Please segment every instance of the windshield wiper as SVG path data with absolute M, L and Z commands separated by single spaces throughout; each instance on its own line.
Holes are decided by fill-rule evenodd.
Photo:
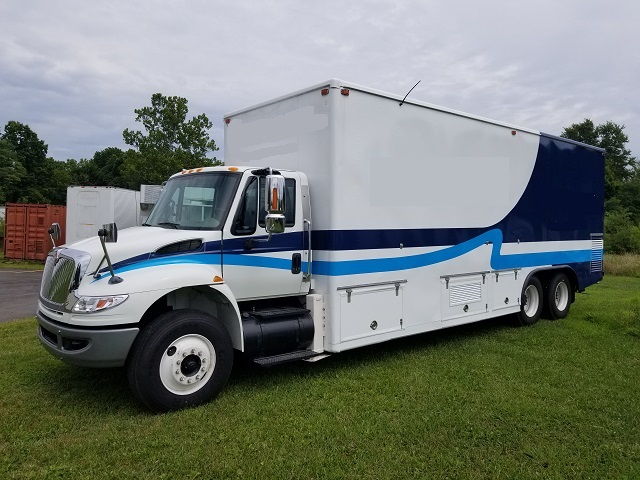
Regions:
M 156 225 L 161 226 L 166 226 L 176 229 L 181 225 L 179 223 L 167 222 L 161 222 Z

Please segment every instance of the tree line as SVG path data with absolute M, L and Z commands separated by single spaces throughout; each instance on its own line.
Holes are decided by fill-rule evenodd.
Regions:
M 155 93 L 151 98 L 151 105 L 134 110 L 136 122 L 141 123 L 145 130 L 123 130 L 123 141 L 132 148 L 124 150 L 112 146 L 95 153 L 91 159 L 57 161 L 47 155 L 48 147 L 29 126 L 16 121 L 9 121 L 0 134 L 0 203 L 44 203 L 66 205 L 66 190 L 69 185 L 111 186 L 138 190 L 141 184 L 160 184 L 173 174 L 183 169 L 217 165 L 221 163 L 212 155 L 218 148 L 207 132 L 214 126 L 204 113 L 187 120 L 188 102 L 186 98 Z M 623 126 L 610 121 L 596 126 L 589 118 L 564 129 L 560 136 L 605 149 L 605 250 L 611 253 L 640 252 L 640 165 L 627 147 L 628 139 Z
M 183 169 L 221 164 L 215 156 L 210 157 L 218 148 L 207 132 L 214 126 L 204 113 L 187 120 L 188 108 L 188 99 L 175 96 L 168 97 L 158 93 L 151 96 L 151 105 L 135 110 L 135 120 L 143 125 L 145 131 L 125 129 L 123 133 L 124 142 L 132 148 L 124 150 L 112 146 L 95 153 L 91 159 L 57 161 L 47 156 L 48 147 L 29 126 L 16 121 L 9 121 L 0 134 L 0 203 L 37 203 L 66 205 L 66 192 L 69 185 L 110 186 L 139 190 L 141 184 L 160 184 L 173 174 Z

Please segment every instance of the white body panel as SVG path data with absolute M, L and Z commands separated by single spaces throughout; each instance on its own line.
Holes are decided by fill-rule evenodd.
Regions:
M 409 241 L 413 229 L 485 229 L 504 219 L 519 201 L 532 176 L 540 141 L 539 132 L 485 119 L 410 100 L 400 105 L 401 98 L 335 80 L 225 116 L 225 160 L 228 165 L 246 165 L 304 171 L 309 179 L 314 232 L 326 232 L 339 245 L 341 232 L 364 231 L 366 235 L 376 235 L 378 230 L 406 232 Z M 490 244 L 478 244 L 457 255 L 443 254 L 449 246 L 407 248 L 400 240 L 394 248 L 366 249 L 353 242 L 325 249 L 314 244 L 312 293 L 324 295 L 325 309 L 324 347 L 329 351 L 338 351 L 407 335 L 519 311 L 523 283 L 532 268 L 491 268 L 492 256 L 578 250 L 585 251 L 592 247 L 587 242 L 503 243 L 499 231 L 488 233 Z M 429 261 L 429 255 L 439 256 L 437 261 Z
M 139 225 L 140 203 L 139 191 L 130 190 L 112 187 L 87 187 L 77 186 L 67 188 L 67 201 L 66 238 L 67 244 L 72 244 L 78 241 L 95 236 L 103 224 L 114 223 L 121 229 Z

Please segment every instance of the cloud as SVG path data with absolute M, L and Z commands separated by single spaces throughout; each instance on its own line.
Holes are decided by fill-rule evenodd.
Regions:
M 626 124 L 633 152 L 640 151 L 640 102 L 634 80 L 640 77 L 640 53 L 635 48 L 639 35 L 634 20 L 640 17 L 638 2 L 544 1 L 531 5 L 502 1 L 400 2 L 376 1 L 311 3 L 295 1 L 228 2 L 203 0 L 133 2 L 116 0 L 106 3 L 74 0 L 40 1 L 35 9 L 15 0 L 5 0 L 0 6 L 0 126 L 13 119 L 27 123 L 49 146 L 49 154 L 58 159 L 91 157 L 95 151 L 111 146 L 123 147 L 122 130 L 136 127 L 133 110 L 149 104 L 152 93 L 187 97 L 191 114 L 206 113 L 214 122 L 213 137 L 221 147 L 223 114 L 335 77 L 402 95 L 421 79 L 411 98 L 556 134 L 564 127 L 588 117 L 598 124 L 608 120 Z

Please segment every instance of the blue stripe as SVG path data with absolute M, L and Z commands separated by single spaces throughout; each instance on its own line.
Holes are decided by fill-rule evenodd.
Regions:
M 312 272 L 317 275 L 338 276 L 397 271 L 420 268 L 454 259 L 487 244 L 492 244 L 490 267 L 495 270 L 531 267 L 547 265 L 572 264 L 590 262 L 593 254 L 602 255 L 601 251 L 584 250 L 562 251 L 504 255 L 500 253 L 503 241 L 502 233 L 498 228 L 486 232 L 468 241 L 433 252 L 394 258 L 383 258 L 337 261 L 313 261 Z M 220 265 L 221 257 L 219 253 L 195 253 L 147 259 L 137 263 L 123 265 L 115 270 L 119 273 L 143 268 L 167 265 L 187 264 Z M 224 258 L 224 265 L 231 265 L 285 270 L 291 270 L 291 260 L 287 258 L 278 258 L 247 254 L 233 254 L 225 253 Z M 306 271 L 306 262 L 301 268 Z
M 501 255 L 500 251 L 502 246 L 502 231 L 494 229 L 465 242 L 433 252 L 396 258 L 369 259 L 331 262 L 327 261 L 313 261 L 312 272 L 319 275 L 336 276 L 384 272 L 413 269 L 444 262 L 461 256 L 485 244 L 493 244 L 490 267 L 495 270 L 586 262 L 590 261 L 592 250 L 561 251 L 523 254 Z

